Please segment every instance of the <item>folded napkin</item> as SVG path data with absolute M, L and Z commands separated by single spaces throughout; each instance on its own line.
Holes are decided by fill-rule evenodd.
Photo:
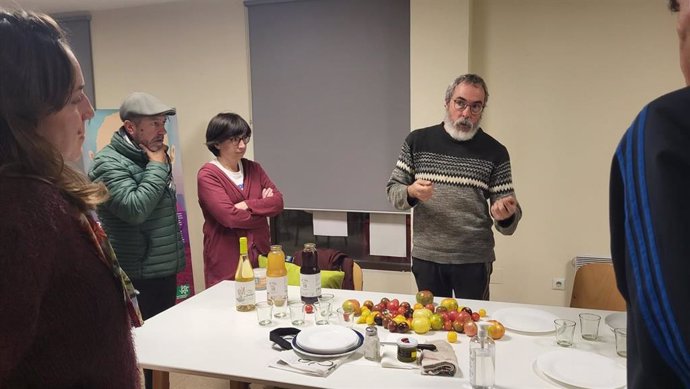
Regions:
M 413 369 L 417 369 L 419 367 L 418 363 L 419 359 L 413 362 L 402 362 L 397 359 L 397 345 L 383 345 L 382 348 L 381 366 L 385 368 Z M 419 356 L 419 350 L 418 353 Z
M 456 376 L 456 374 L 461 375 L 458 365 L 457 357 L 453 348 L 449 343 L 444 340 L 435 340 L 427 342 L 436 345 L 437 351 L 423 350 L 421 354 L 421 358 L 422 374 L 429 375 Z
M 280 357 L 268 365 L 271 367 L 289 371 L 321 377 L 326 377 L 346 360 L 350 357 L 346 356 L 330 359 L 312 359 L 308 357 L 299 355 L 292 351 L 285 351 L 280 353 Z

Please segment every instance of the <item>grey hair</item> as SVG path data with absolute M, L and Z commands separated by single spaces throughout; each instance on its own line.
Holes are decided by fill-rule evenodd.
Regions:
M 485 82 L 479 75 L 473 74 L 465 74 L 456 78 L 448 87 L 445 94 L 445 103 L 448 104 L 452 97 L 454 91 L 457 86 L 463 83 L 470 84 L 481 87 L 485 93 L 484 104 L 488 103 L 489 93 Z

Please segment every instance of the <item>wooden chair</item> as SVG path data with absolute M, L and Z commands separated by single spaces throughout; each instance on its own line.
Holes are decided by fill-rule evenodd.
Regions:
M 361 267 L 355 262 L 353 264 L 353 276 L 354 290 L 359 290 L 359 291 L 363 290 L 363 275 Z
M 626 304 L 624 299 L 617 288 L 614 270 L 612 264 L 608 263 L 590 263 L 579 268 L 576 272 L 573 286 L 573 290 L 569 307 L 607 310 L 622 311 L 626 311 Z

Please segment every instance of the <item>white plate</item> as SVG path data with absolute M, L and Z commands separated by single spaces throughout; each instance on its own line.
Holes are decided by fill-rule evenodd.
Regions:
M 555 331 L 554 320 L 559 318 L 553 314 L 542 310 L 528 308 L 515 307 L 513 308 L 507 308 L 498 310 L 492 315 L 492 319 L 498 320 L 508 329 L 522 332 L 533 333 L 545 333 Z
M 536 361 L 538 368 L 548 377 L 565 384 L 585 389 L 617 389 L 626 386 L 626 370 L 625 366 L 614 360 L 602 356 L 598 354 L 571 349 L 564 349 L 545 353 L 539 356 Z
M 307 351 L 299 347 L 294 337 L 292 343 L 293 349 L 297 354 L 306 356 L 314 358 L 335 358 L 349 355 L 353 353 L 362 346 L 364 339 L 363 335 L 358 332 L 353 330 L 357 335 L 359 339 L 357 343 L 349 349 L 345 351 L 337 353 L 315 353 Z
M 342 326 L 330 325 L 318 325 L 320 326 L 309 327 L 299 332 L 294 339 L 299 348 L 310 353 L 325 354 L 342 353 L 348 351 L 359 342 L 360 338 L 357 332 L 351 329 Z
M 320 358 L 324 359 L 327 358 L 329 359 L 342 357 L 350 355 L 357 351 L 357 348 L 347 352 L 336 354 L 330 354 L 326 355 L 322 354 L 316 354 L 310 353 L 301 349 L 293 347 L 293 350 L 296 354 L 313 358 Z
M 616 328 L 627 328 L 627 316 L 626 312 L 618 312 L 610 314 L 605 317 L 605 323 L 610 327 L 612 331 Z

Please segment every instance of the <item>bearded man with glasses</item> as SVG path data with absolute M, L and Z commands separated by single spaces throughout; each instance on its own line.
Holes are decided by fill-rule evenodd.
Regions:
M 411 132 L 403 144 L 401 153 L 387 185 L 388 198 L 395 208 L 402 210 L 414 208 L 413 229 L 412 270 L 419 290 L 429 290 L 435 295 L 469 299 L 488 300 L 490 277 L 495 258 L 492 225 L 504 235 L 511 235 L 516 229 L 522 213 L 514 192 L 509 155 L 505 147 L 481 129 L 479 125 L 489 96 L 486 84 L 479 75 L 467 74 L 456 78 L 447 89 L 445 97 L 445 118 L 442 123 Z

